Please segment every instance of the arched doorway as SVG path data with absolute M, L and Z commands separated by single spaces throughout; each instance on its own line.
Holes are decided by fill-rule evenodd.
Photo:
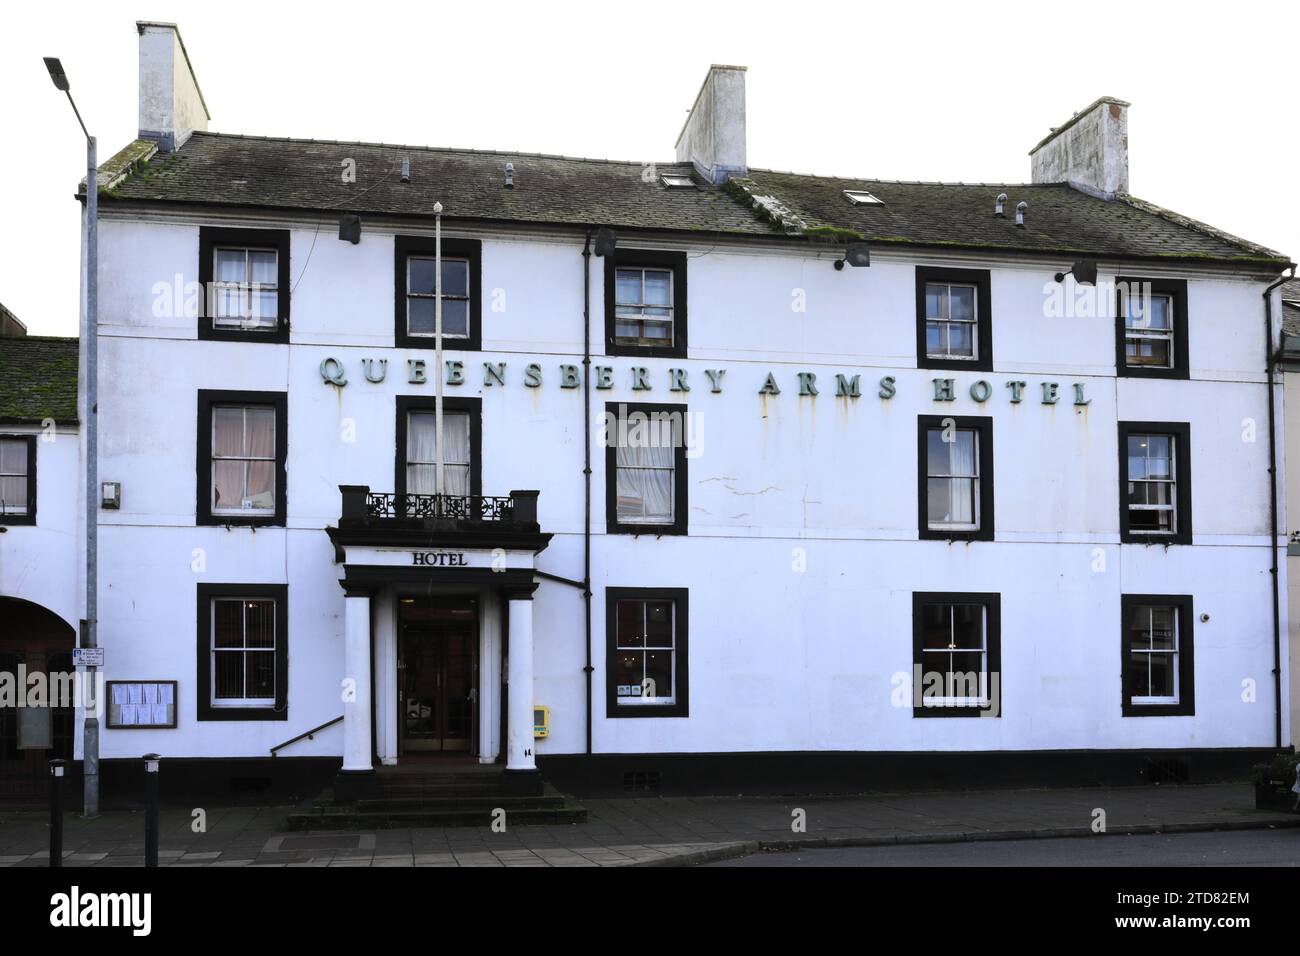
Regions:
M 75 630 L 66 622 L 44 607 L 20 599 L 0 597 L 0 800 L 29 802 L 44 799 L 48 785 L 48 760 L 57 757 L 72 760 L 75 710 L 65 694 L 56 693 L 58 682 L 50 680 L 51 675 L 73 675 L 72 651 L 75 645 Z M 33 698 L 34 688 L 41 680 L 45 684 L 44 706 L 26 706 Z M 44 675 L 35 682 L 29 679 L 35 675 Z

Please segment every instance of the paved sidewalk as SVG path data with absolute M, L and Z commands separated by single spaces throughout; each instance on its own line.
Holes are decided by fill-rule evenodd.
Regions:
M 1095 811 L 1102 810 L 1107 834 L 1300 826 L 1300 815 L 1255 810 L 1251 785 L 1239 784 L 1092 789 L 941 792 L 828 797 L 638 798 L 582 801 L 590 815 L 586 824 L 510 827 L 499 833 L 488 828 L 402 829 L 355 832 L 288 833 L 282 829 L 288 808 L 206 808 L 206 832 L 193 832 L 191 810 L 166 808 L 161 813 L 160 864 L 171 866 L 575 866 L 684 865 L 737 856 L 760 849 L 922 843 L 1094 835 Z M 118 811 L 89 822 L 71 814 L 65 820 L 64 849 L 66 866 L 142 866 L 144 813 Z M 48 814 L 38 810 L 0 811 L 0 867 L 48 865 Z M 794 828 L 801 817 L 806 829 Z

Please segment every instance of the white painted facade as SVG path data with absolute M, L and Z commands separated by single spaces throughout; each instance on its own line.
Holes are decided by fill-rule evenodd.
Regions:
M 605 454 L 593 438 L 593 752 L 602 753 L 1268 748 L 1274 737 L 1262 278 L 1206 269 L 1103 264 L 1105 273 L 1188 279 L 1190 379 L 1182 382 L 1116 378 L 1113 318 L 1044 318 L 1043 299 L 1061 262 L 874 252 L 871 268 L 837 271 L 805 245 L 639 242 L 620 236 L 620 247 L 685 249 L 689 258 L 690 357 L 683 359 L 604 358 L 603 268 L 591 264 L 593 363 L 614 368 L 612 389 L 591 391 L 594 422 L 607 401 L 683 402 L 695 418 L 698 443 L 688 462 L 689 534 L 659 538 L 604 534 Z M 239 219 L 240 227 L 291 228 L 292 322 L 289 345 L 197 341 L 193 315 L 157 315 L 158 284 L 198 282 L 199 225 L 234 225 L 229 217 L 112 211 L 100 226 L 100 479 L 122 482 L 122 510 L 100 513 L 100 630 L 108 680 L 178 680 L 181 706 L 177 729 L 101 732 L 101 756 L 267 757 L 272 746 L 339 715 L 349 617 L 326 527 L 339 521 L 340 484 L 394 490 L 395 398 L 434 391 L 406 380 L 407 359 L 432 360 L 432 351 L 393 348 L 393 236 L 428 234 L 416 225 L 368 222 L 359 246 L 335 240 L 332 221 Z M 582 364 L 582 236 L 574 234 L 474 233 L 449 225 L 446 235 L 482 238 L 482 352 L 446 351 L 466 375 L 447 395 L 482 398 L 482 493 L 538 489 L 540 528 L 555 535 L 536 568 L 571 579 L 583 576 L 583 390 L 560 387 L 560 364 Z M 288 720 L 197 722 L 195 587 L 203 581 L 288 584 Z M 196 527 L 196 396 L 199 389 L 275 391 L 288 394 L 287 522 L 284 528 Z M 913 591 L 984 591 L 1001 593 L 1002 714 L 994 719 L 919 720 L 896 701 L 894 675 L 911 673 Z M 688 587 L 690 716 L 628 719 L 606 715 L 605 587 Z M 917 415 L 990 415 L 995 425 L 996 541 L 917 541 Z M 1195 596 L 1195 715 L 1174 717 L 1121 717 L 1120 596 L 1131 592 Z M 1119 543 L 1118 420 L 1190 422 L 1194 544 L 1168 547 Z M 937 372 L 915 368 L 915 266 L 990 268 L 995 372 Z M 584 605 L 579 590 L 542 579 L 533 602 L 533 703 L 551 708 L 550 736 L 535 743 L 539 757 L 585 751 Z M 401 589 L 382 589 L 373 599 L 377 754 L 395 760 L 395 605 Z M 482 760 L 502 749 L 499 599 L 484 591 L 481 657 Z M 338 725 L 284 754 L 344 756 L 344 732 Z M 836 398 L 835 374 L 861 375 L 861 398 Z M 347 386 L 324 384 L 319 367 L 329 357 L 343 364 Z M 385 382 L 366 382 L 361 359 L 387 359 Z M 506 362 L 506 385 L 484 385 L 485 362 Z M 954 378 L 956 401 L 935 402 L 933 378 Z M 690 393 L 669 391 L 669 368 L 687 369 Z M 800 398 L 797 373 L 814 372 L 820 395 Z M 631 391 L 631 366 L 648 367 L 650 391 Z M 1061 401 L 1043 405 L 1040 382 L 1058 382 Z M 524 386 L 527 364 L 542 366 L 542 386 Z M 993 387 L 983 404 L 967 391 L 980 378 Z M 1010 402 L 1008 380 L 1027 382 L 1022 403 Z M 705 369 L 725 370 L 720 393 L 711 391 Z M 877 380 L 893 377 L 895 396 L 879 398 Z M 757 394 L 770 371 L 782 394 Z M 1256 440 L 1242 440 L 1247 419 L 1258 424 Z M 1090 404 L 1072 405 L 1077 382 Z
M 82 460 L 78 426 L 69 424 L 56 424 L 51 420 L 43 424 L 0 424 L 0 434 L 7 436 L 34 436 L 37 459 L 37 511 L 35 524 L 0 524 L 0 597 L 21 598 L 48 610 L 77 630 L 84 602 L 84 525 L 82 516 Z

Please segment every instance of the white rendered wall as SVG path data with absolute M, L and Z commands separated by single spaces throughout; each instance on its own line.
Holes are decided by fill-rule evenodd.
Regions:
M 870 269 L 832 270 L 832 254 L 689 248 L 689 359 L 592 359 L 615 370 L 612 390 L 592 392 L 594 414 L 608 401 L 685 402 L 701 428 L 699 454 L 689 460 L 689 537 L 604 536 L 604 449 L 593 447 L 593 737 L 596 752 L 774 750 L 1025 749 L 1271 746 L 1274 739 L 1262 282 L 1161 269 L 1189 280 L 1191 381 L 1116 380 L 1112 318 L 1045 319 L 1042 290 L 1061 265 L 876 255 Z M 123 511 L 101 514 L 101 642 L 108 650 L 108 679 L 179 679 L 182 705 L 178 730 L 102 734 L 103 755 L 253 755 L 340 714 L 344 600 L 325 527 L 338 521 L 340 483 L 393 489 L 396 396 L 434 393 L 406 381 L 405 362 L 433 352 L 393 348 L 393 237 L 370 228 L 357 247 L 305 226 L 291 233 L 292 345 L 196 342 L 193 317 L 154 315 L 155 283 L 197 279 L 198 225 L 109 220 L 101 225 L 101 479 L 123 482 Z M 446 394 L 482 398 L 484 494 L 538 488 L 541 527 L 555 536 L 537 566 L 568 578 L 582 578 L 582 389 L 561 389 L 558 365 L 581 363 L 581 240 L 493 236 L 483 241 L 483 353 L 447 352 L 466 373 Z M 289 720 L 281 722 L 195 722 L 195 586 L 202 582 L 289 583 Z M 288 528 L 194 527 L 197 389 L 288 391 Z M 996 719 L 919 720 L 891 702 L 893 674 L 912 668 L 911 593 L 921 589 L 1001 592 L 1004 715 Z M 689 718 L 605 718 L 605 586 L 669 586 L 690 588 Z M 997 541 L 953 544 L 917 540 L 917 414 L 987 415 L 994 419 Z M 1166 548 L 1119 544 L 1117 420 L 1181 420 L 1191 424 L 1195 545 Z M 1196 716 L 1121 718 L 1119 595 L 1139 592 L 1194 595 Z M 992 268 L 994 373 L 927 372 L 915 369 L 915 264 Z M 551 737 L 537 742 L 539 756 L 584 750 L 583 604 L 578 590 L 543 580 L 534 600 L 535 703 L 551 706 Z M 592 258 L 592 337 L 597 354 L 604 339 L 602 260 Z M 862 398 L 835 398 L 835 373 L 860 374 Z M 340 753 L 340 736 L 295 744 L 294 754 Z M 321 382 L 322 359 L 342 362 L 349 383 L 341 389 Z M 389 359 L 384 383 L 365 381 L 361 358 Z M 484 386 L 483 361 L 506 362 L 506 385 Z M 954 377 L 956 401 L 934 402 L 933 378 Z M 690 393 L 668 391 L 668 368 L 687 369 Z M 798 396 L 799 371 L 816 373 L 819 397 Z M 648 367 L 651 391 L 631 390 L 631 366 Z M 1041 404 L 1040 382 L 1059 382 L 1060 404 Z M 981 405 L 967 391 L 978 378 L 989 381 L 993 395 Z M 720 395 L 710 392 L 704 369 L 727 369 Z M 1027 381 L 1023 403 L 1011 404 L 1005 381 Z M 542 387 L 524 387 L 524 366 L 542 366 Z M 895 398 L 876 396 L 881 376 L 895 377 Z M 1257 681 L 1257 702 L 1242 701 L 1242 680 Z M 783 394 L 756 394 L 769 371 Z M 1073 406 L 1073 383 L 1083 383 L 1090 405 Z M 1258 422 L 1258 440 L 1243 441 L 1243 419 Z M 801 548 L 807 570 L 792 570 Z

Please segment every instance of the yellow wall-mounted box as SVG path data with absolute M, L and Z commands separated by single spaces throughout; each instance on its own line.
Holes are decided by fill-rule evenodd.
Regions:
M 545 738 L 549 736 L 549 708 L 541 706 L 534 706 L 534 738 Z

